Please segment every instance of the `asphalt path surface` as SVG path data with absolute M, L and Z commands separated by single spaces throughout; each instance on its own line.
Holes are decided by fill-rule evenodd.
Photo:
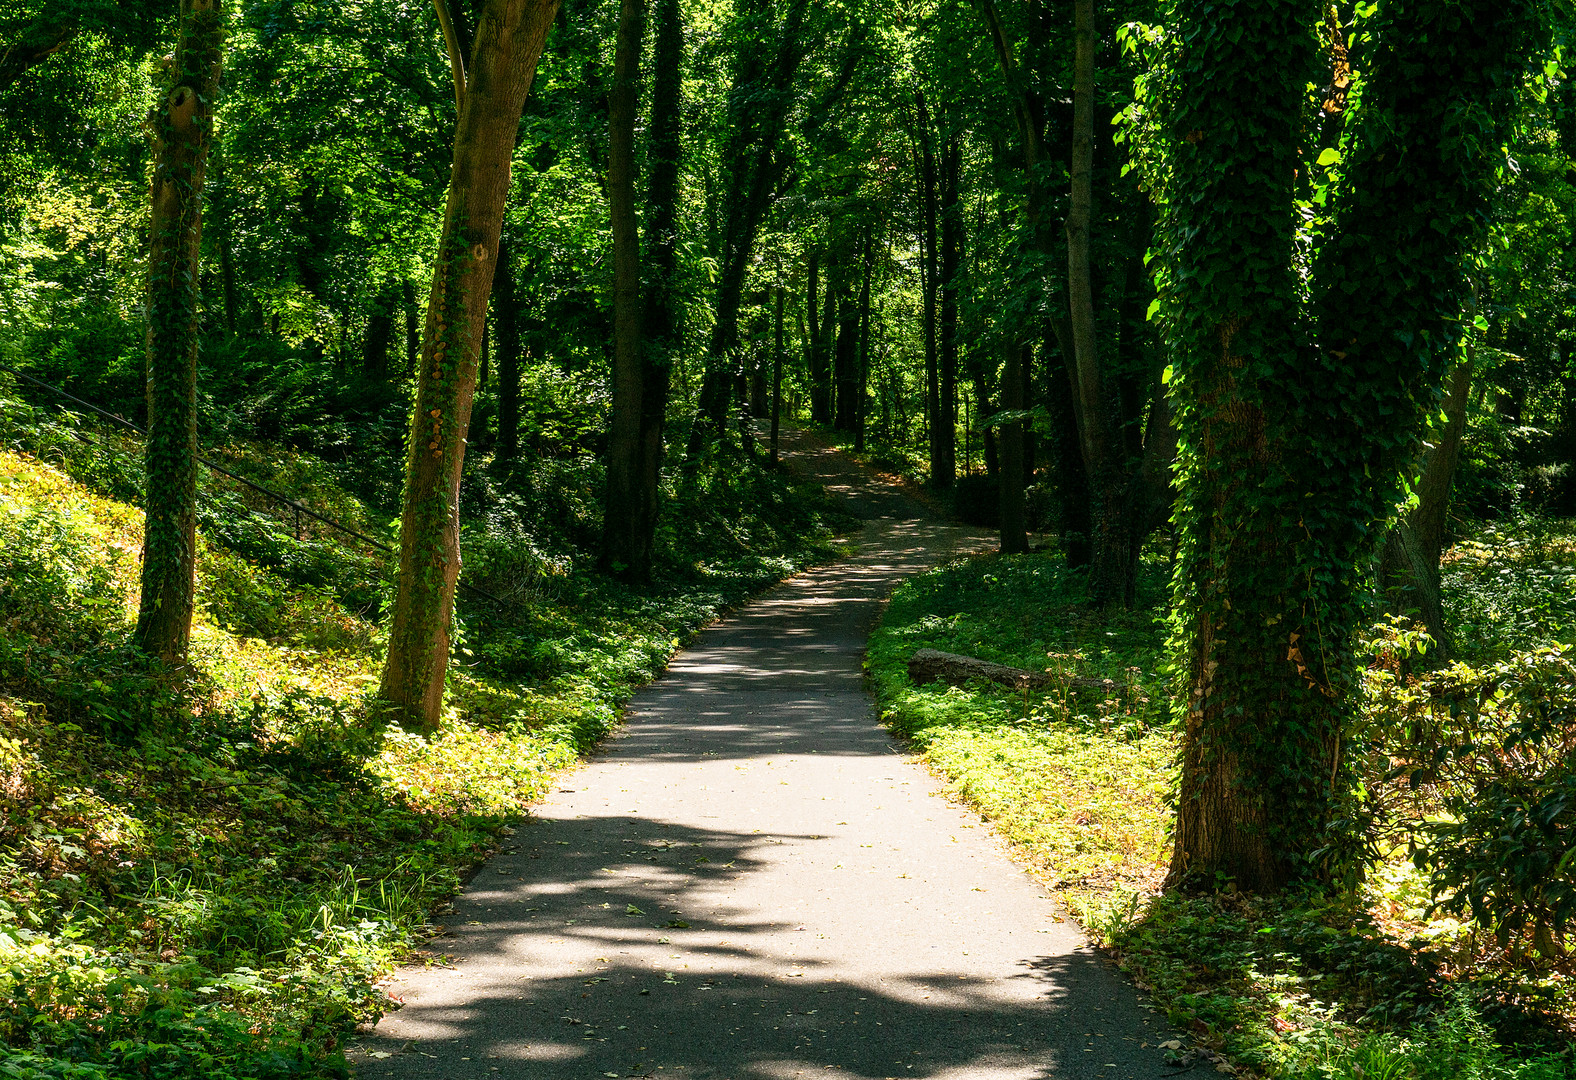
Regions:
M 592 1080 L 599 1077 L 652 1077 L 673 1080 L 792 1080 L 801 1076 L 1133 1080 L 1172 1075 L 1157 1044 L 1171 1037 L 1161 1015 L 1148 1010 L 973 813 L 934 794 L 937 782 L 881 729 L 862 675 L 864 645 L 885 598 L 898 581 L 960 551 L 990 546 L 986 535 L 938 523 L 900 491 L 800 432 L 786 438 L 790 462 L 844 496 L 867 521 L 856 557 L 787 580 L 707 631 L 630 704 L 626 725 L 583 767 L 570 773 L 465 890 L 431 948 L 449 961 L 401 969 L 388 989 L 403 1001 L 351 1055 L 361 1080 Z

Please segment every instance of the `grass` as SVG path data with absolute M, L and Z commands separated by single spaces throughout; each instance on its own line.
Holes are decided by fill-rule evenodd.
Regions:
M 153 672 L 125 646 L 133 618 L 142 513 L 123 498 L 136 473 L 134 446 L 111 435 L 38 422 L 0 432 L 16 449 L 0 451 L 0 1077 L 87 1080 L 131 1075 L 187 1078 L 345 1076 L 344 1038 L 389 1005 L 378 980 L 430 932 L 429 920 L 560 772 L 614 726 L 629 693 L 659 672 L 681 641 L 762 586 L 837 552 L 834 530 L 846 524 L 813 493 L 735 462 L 689 478 L 690 492 L 669 491 L 676 504 L 656 587 L 636 593 L 587 571 L 588 467 L 581 458 L 526 478 L 469 476 L 468 574 L 511 604 L 464 601 L 444 723 L 434 738 L 371 729 L 365 719 L 384 640 L 376 610 L 387 590 L 377 558 L 235 486 L 205 485 L 191 672 Z M 381 517 L 306 455 L 240 446 L 225 451 L 267 483 L 304 485 L 338 516 L 376 536 Z M 730 516 L 730 532 L 696 540 L 712 513 Z M 684 501 L 712 503 L 712 511 L 687 513 Z M 560 525 L 541 525 L 544 501 Z
M 1576 1010 L 1566 969 L 1502 947 L 1466 913 L 1435 910 L 1436 888 L 1408 857 L 1407 836 L 1421 843 L 1425 820 L 1399 814 L 1388 756 L 1369 778 L 1370 795 L 1393 811 L 1387 851 L 1357 895 L 1307 893 L 1270 898 L 1239 895 L 1228 887 L 1212 895 L 1162 894 L 1176 743 L 1164 670 L 1165 566 L 1146 558 L 1136 610 L 1105 616 L 1087 607 L 1083 579 L 1050 555 L 986 555 L 947 565 L 900 585 L 870 645 L 869 664 L 887 724 L 909 740 L 952 791 L 986 816 L 1189 1039 L 1172 1053 L 1179 1065 L 1202 1061 L 1245 1074 L 1325 1078 L 1566 1077 L 1576 1075 L 1566 1037 Z M 1573 557 L 1568 532 L 1548 526 L 1510 538 L 1482 537 L 1457 549 L 1448 567 L 1449 605 L 1475 654 L 1437 679 L 1490 701 L 1480 687 L 1494 684 L 1508 718 L 1511 681 L 1548 700 L 1576 701 L 1565 684 L 1564 654 L 1546 647 L 1566 634 Z M 1030 695 L 991 686 L 915 686 L 907 680 L 906 660 L 924 646 L 1081 679 L 1110 679 L 1108 691 L 1077 690 L 1069 679 Z M 1437 693 L 1398 690 L 1395 663 L 1383 660 L 1396 632 L 1379 635 L 1364 708 L 1364 739 L 1381 727 L 1402 730 Z M 1432 787 L 1408 812 L 1438 816 L 1450 797 Z M 1513 601 L 1522 618 L 1504 621 L 1487 607 Z M 1535 663 L 1516 650 L 1543 645 Z M 1507 566 L 1519 592 L 1506 594 Z

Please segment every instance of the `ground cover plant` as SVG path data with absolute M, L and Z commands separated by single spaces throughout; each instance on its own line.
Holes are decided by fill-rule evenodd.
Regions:
M 1367 636 L 1361 725 L 1351 745 L 1363 759 L 1364 795 L 1346 828 L 1370 842 L 1366 877 L 1357 889 L 1302 889 L 1271 897 L 1239 892 L 1228 879 L 1202 892 L 1160 892 L 1169 852 L 1177 743 L 1165 657 L 1164 559 L 1146 557 L 1137 607 L 1114 615 L 1089 607 L 1082 572 L 1067 570 L 1056 554 L 975 557 L 912 579 L 897 590 L 870 647 L 869 666 L 888 726 L 909 739 L 954 794 L 982 812 L 1191 1039 L 1172 1049 L 1178 1060 L 1276 1076 L 1569 1076 L 1573 1068 L 1567 1039 L 1576 1020 L 1568 948 L 1554 933 L 1569 912 L 1570 772 L 1576 684 L 1565 611 L 1570 527 L 1545 521 L 1526 531 L 1500 525 L 1494 546 L 1468 538 L 1448 558 L 1447 601 L 1454 624 L 1475 627 L 1453 665 L 1429 668 L 1426 636 L 1404 617 L 1382 620 Z M 1051 685 L 1028 693 L 987 685 L 911 684 L 905 662 L 923 646 L 1051 673 Z M 1490 604 L 1515 604 L 1516 618 L 1484 611 Z M 1537 572 L 1513 575 L 1526 562 Z
M 472 527 L 475 579 L 513 602 L 503 609 L 484 599 L 461 607 L 461 635 L 442 728 L 428 737 L 370 725 L 366 705 L 377 671 L 382 553 L 338 542 L 240 485 L 205 484 L 192 667 L 183 677 L 149 668 L 125 646 L 133 615 L 142 511 L 120 499 L 122 437 L 71 418 L 40 416 L 10 431 L 0 461 L 0 869 L 0 1075 L 21 1078 L 342 1076 L 344 1038 L 390 1005 L 377 980 L 431 934 L 434 913 L 552 780 L 613 726 L 630 690 L 660 671 L 679 642 L 756 589 L 832 552 L 837 514 L 782 478 L 734 462 L 727 482 L 693 481 L 732 526 L 720 533 L 704 515 L 675 528 L 657 587 L 641 594 L 591 573 L 569 517 L 554 530 L 510 510 L 512 481 L 477 478 L 470 497 L 494 508 Z M 213 452 L 262 481 L 289 487 L 359 529 L 377 532 L 377 516 L 311 455 L 239 443 Z M 561 502 L 574 502 L 573 484 L 536 476 Z

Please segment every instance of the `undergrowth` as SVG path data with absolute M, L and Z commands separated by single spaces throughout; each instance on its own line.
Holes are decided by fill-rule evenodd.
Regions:
M 559 772 L 613 727 L 631 690 L 660 672 L 677 644 L 753 591 L 835 551 L 834 529 L 847 525 L 816 495 L 743 461 L 721 462 L 668 492 L 674 505 L 655 586 L 637 593 L 590 571 L 595 463 L 581 453 L 524 476 L 479 465 L 467 479 L 467 577 L 506 602 L 462 599 L 445 722 L 431 739 L 368 727 L 366 705 L 381 659 L 388 570 L 381 554 L 230 480 L 204 478 L 192 671 L 154 672 L 126 646 L 134 611 L 142 514 L 128 501 L 139 475 L 135 444 L 113 433 L 6 401 L 0 453 L 0 1077 L 257 1078 L 346 1075 L 342 1040 L 389 1005 L 378 980 L 430 932 L 429 919 Z M 387 517 L 341 486 L 337 471 L 304 453 L 240 443 L 207 450 L 234 471 L 297 495 L 368 536 L 388 536 Z M 725 535 L 689 505 L 707 502 L 731 521 Z
M 1270 899 L 1237 894 L 1229 881 L 1207 896 L 1158 892 L 1168 856 L 1176 736 L 1163 661 L 1164 566 L 1145 561 L 1138 606 L 1131 612 L 1099 613 L 1087 606 L 1083 577 L 1050 555 L 980 556 L 939 568 L 900 585 L 870 645 L 869 663 L 887 724 L 912 743 L 955 793 L 988 818 L 1188 1038 L 1167 1044 L 1177 1064 L 1210 1063 L 1221 1071 L 1327 1080 L 1392 1080 L 1459 1077 L 1546 1080 L 1576 1076 L 1563 1036 L 1576 1012 L 1564 967 L 1539 959 L 1532 928 L 1568 888 L 1529 892 L 1511 870 L 1534 851 L 1520 834 L 1492 841 L 1475 833 L 1469 792 L 1451 817 L 1452 787 L 1488 761 L 1450 748 L 1426 777 L 1392 749 L 1399 732 L 1447 743 L 1439 715 L 1482 736 L 1495 724 L 1516 730 L 1523 698 L 1553 720 L 1546 758 L 1559 757 L 1571 704 L 1568 653 L 1548 643 L 1569 638 L 1572 559 L 1568 534 L 1545 527 L 1511 539 L 1500 562 L 1498 536 L 1459 546 L 1448 565 L 1448 603 L 1471 653 L 1449 670 L 1407 685 L 1394 652 L 1417 637 L 1398 623 L 1376 628 L 1357 747 L 1367 754 L 1365 804 L 1381 853 L 1359 894 L 1302 893 Z M 906 675 L 907 659 L 924 646 L 1052 674 L 1049 689 L 1029 694 L 981 684 L 915 686 Z M 1516 888 L 1522 914 L 1508 946 L 1472 918 L 1474 889 L 1498 897 Z M 1539 779 L 1524 768 L 1510 777 L 1526 786 Z M 1445 708 L 1458 697 L 1479 703 L 1469 710 Z M 1463 890 L 1453 875 L 1461 872 L 1479 884 Z

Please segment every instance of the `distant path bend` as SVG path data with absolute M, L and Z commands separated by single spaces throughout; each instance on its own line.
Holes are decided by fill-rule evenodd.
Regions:
M 439 948 L 456 959 L 452 968 L 404 968 L 390 990 L 405 1001 L 354 1056 L 362 1080 L 580 1080 L 633 1076 L 693 1080 L 778 1080 L 827 1075 L 867 1078 L 1141 1080 L 1162 1076 L 1163 1018 L 1142 1010 L 1130 985 L 1107 967 L 974 814 L 935 795 L 935 781 L 882 731 L 863 681 L 862 654 L 883 600 L 898 581 L 959 551 L 991 546 L 985 534 L 937 523 L 901 491 L 804 432 L 788 431 L 783 445 L 791 464 L 846 497 L 867 520 L 857 557 L 788 579 L 713 627 L 631 702 L 627 724 L 554 793 L 460 897 Z

